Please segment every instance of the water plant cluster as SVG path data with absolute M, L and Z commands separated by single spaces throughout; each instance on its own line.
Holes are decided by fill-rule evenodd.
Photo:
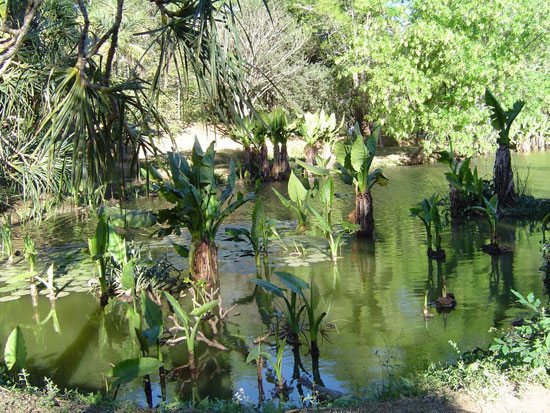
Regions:
M 435 61 L 425 62 L 424 43 L 417 21 L 440 21 L 431 2 L 410 2 L 410 14 L 399 6 L 373 7 L 372 16 L 358 13 L 376 29 L 372 38 L 380 54 L 364 61 L 399 61 L 410 73 L 392 65 L 400 79 L 380 75 L 380 63 L 367 68 L 357 58 L 368 43 L 357 36 L 345 53 L 335 53 L 330 42 L 305 40 L 285 54 L 301 56 L 313 75 L 314 60 L 324 60 L 318 79 L 327 81 L 326 72 L 339 67 L 339 104 L 327 105 L 316 97 L 295 112 L 275 98 L 278 79 L 296 76 L 280 72 L 290 58 L 282 56 L 261 72 L 252 44 L 259 39 L 249 37 L 239 19 L 247 7 L 231 1 L 163 1 L 112 0 L 104 1 L 0 1 L 0 191 L 0 254 L 6 266 L 23 271 L 0 275 L 0 302 L 14 301 L 29 295 L 33 318 L 32 327 L 15 325 L 5 344 L 4 365 L 14 381 L 28 381 L 25 365 L 30 364 L 23 331 L 31 330 L 37 338 L 50 320 L 56 335 L 61 336 L 56 301 L 72 293 L 90 293 L 96 307 L 81 333 L 97 332 L 99 352 L 110 354 L 113 337 L 106 328 L 112 318 L 121 321 L 115 326 L 130 339 L 105 373 L 105 392 L 114 399 L 129 385 L 141 384 L 148 408 L 166 402 L 170 382 L 191 389 L 191 405 L 200 404 L 199 382 L 212 370 L 223 370 L 228 350 L 256 368 L 259 408 L 273 402 L 282 407 L 295 387 L 304 405 L 340 397 L 341 393 L 325 386 L 320 371 L 320 354 L 338 325 L 331 317 L 332 291 L 321 296 L 316 273 L 307 278 L 275 269 L 274 248 L 284 257 L 309 255 L 304 239 L 320 244 L 315 259 L 328 261 L 335 291 L 339 282 L 344 245 L 377 245 L 373 195 L 392 182 L 374 160 L 385 141 L 415 137 L 418 153 L 425 156 L 443 148 L 439 136 L 449 137 L 450 150 L 437 154 L 445 165 L 450 194 L 432 194 L 410 209 L 411 215 L 421 220 L 426 232 L 430 277 L 435 263 L 438 275 L 437 298 L 424 296 L 423 317 L 433 319 L 429 303 L 442 313 L 453 310 L 461 298 L 448 291 L 442 264 L 447 258 L 443 226 L 460 224 L 460 219 L 486 218 L 490 229 L 490 243 L 481 249 L 492 256 L 506 254 L 509 248 L 500 244 L 499 226 L 503 211 L 519 202 L 511 161 L 517 123 L 525 102 L 517 101 L 507 111 L 487 88 L 484 94 L 485 105 L 478 104 L 485 85 L 463 85 L 460 97 L 441 96 L 441 90 L 456 89 L 452 84 L 427 82 L 420 67 L 430 70 Z M 234 304 L 222 300 L 220 261 L 227 258 L 224 242 L 247 243 L 257 271 L 250 277 L 252 294 L 240 301 L 256 302 L 263 332 L 258 336 L 244 336 L 232 326 Z M 516 294 L 520 303 L 536 313 L 488 349 L 502 365 L 521 364 L 548 369 L 549 327 L 545 306 L 533 297 Z M 224 124 L 229 136 L 242 147 L 242 158 L 221 166 L 214 142 L 203 148 L 197 138 L 189 154 L 178 151 L 173 131 L 183 120 L 189 101 L 204 108 L 204 118 Z M 66 204 L 72 205 L 75 219 L 82 213 L 94 229 L 81 234 L 82 244 L 61 259 L 52 254 L 46 238 L 30 234 L 29 227 Z M 493 129 L 484 145 L 497 144 L 492 178 L 481 177 L 473 158 L 463 158 L 464 140 L 454 141 L 466 122 L 450 115 L 448 101 L 461 102 L 477 130 Z M 329 16 L 326 3 L 315 7 L 291 1 L 277 13 L 291 13 L 321 39 L 349 39 L 348 4 L 337 4 L 337 36 L 328 36 L 315 19 Z M 267 214 L 266 188 L 294 220 L 286 228 Z M 413 86 L 389 98 L 368 88 L 381 83 L 390 92 L 411 79 L 424 79 L 424 87 Z M 542 257 L 548 282 L 550 250 L 546 235 L 549 220 L 543 219 Z M 387 51 L 389 33 L 405 33 L 401 59 L 396 51 Z M 158 200 L 150 210 L 129 208 L 143 193 Z M 530 37 L 537 12 L 516 12 Z M 288 147 L 291 139 L 303 141 L 303 153 L 291 160 Z M 248 210 L 249 228 L 230 222 L 234 213 Z M 160 254 L 137 240 L 149 237 L 162 245 Z M 280 35 L 258 43 L 277 51 Z M 432 113 L 402 117 L 402 113 L 433 107 Z M 285 358 L 292 352 L 293 375 L 285 374 Z M 41 318 L 40 294 L 46 296 L 48 313 Z M 270 16 L 270 1 L 259 0 L 257 6 Z M 302 361 L 304 348 L 312 359 L 309 372 Z M 401 97 L 419 89 L 425 94 L 408 100 Z M 418 33 L 393 26 L 407 21 Z M 530 64 L 537 58 L 510 50 Z M 70 275 L 69 265 L 80 266 L 81 276 Z M 339 185 L 351 187 L 350 195 L 337 192 Z M 174 145 L 168 152 L 159 149 L 169 139 Z M 448 64 L 437 46 L 444 74 Z M 427 103 L 441 101 L 443 113 Z M 268 181 L 282 181 L 284 185 L 268 188 Z M 476 20 L 476 33 L 488 31 Z M 270 393 L 263 388 L 266 382 L 274 383 Z M 141 28 L 131 36 L 127 26 Z M 108 3 L 113 13 L 103 12 Z M 303 389 L 315 394 L 314 401 Z

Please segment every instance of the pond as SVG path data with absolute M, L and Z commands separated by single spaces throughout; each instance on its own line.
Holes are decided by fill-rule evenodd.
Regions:
M 327 388 L 349 393 L 358 392 L 383 381 L 390 375 L 402 375 L 425 367 L 431 362 L 451 360 L 457 355 L 449 341 L 456 342 L 460 351 L 488 345 L 494 336 L 491 327 L 503 327 L 523 312 L 515 302 L 511 289 L 541 297 L 545 292 L 541 274 L 540 229 L 528 222 L 505 220 L 498 229 L 502 242 L 513 252 L 494 259 L 481 252 L 481 246 L 489 240 L 489 229 L 485 221 L 474 219 L 444 227 L 443 243 L 448 259 L 442 264 L 430 263 L 426 256 L 425 234 L 421 222 L 410 217 L 409 208 L 427 195 L 446 192 L 443 165 L 426 166 L 385 168 L 389 186 L 375 188 L 373 193 L 376 225 L 376 242 L 348 239 L 336 266 L 323 255 L 324 240 L 301 236 L 283 246 L 275 241 L 269 264 L 271 268 L 292 273 L 309 282 L 315 280 L 322 297 L 319 307 L 328 309 L 327 320 L 333 328 L 328 338 L 321 343 L 318 374 Z M 123 303 L 111 303 L 103 313 L 95 296 L 86 293 L 94 276 L 91 267 L 81 258 L 93 226 L 72 214 L 67 214 L 45 222 L 37 228 L 28 229 L 38 245 L 41 270 L 55 260 L 60 274 L 58 285 L 74 280 L 66 290 L 71 293 L 58 299 L 53 309 L 45 296 L 40 296 L 38 308 L 33 308 L 30 297 L 23 289 L 18 300 L 10 300 L 8 291 L 0 294 L 0 343 L 4 343 L 10 331 L 17 325 L 21 325 L 28 347 L 28 369 L 34 382 L 48 376 L 60 387 L 97 391 L 105 388 L 105 374 L 114 363 L 136 355 L 136 342 L 129 334 Z M 226 307 L 236 302 L 228 328 L 234 336 L 247 342 L 266 332 L 250 280 L 256 276 L 254 259 L 248 255 L 246 245 L 225 240 L 221 230 L 219 244 L 222 301 Z M 256 367 L 246 363 L 246 352 L 240 345 L 234 350 L 225 352 L 201 349 L 199 353 L 206 361 L 199 374 L 198 389 L 202 397 L 226 399 L 237 396 L 255 403 L 258 397 Z M 513 156 L 517 171 L 528 179 L 531 195 L 550 198 L 550 152 Z M 441 295 L 443 284 L 455 295 L 458 305 L 454 311 L 425 320 L 421 315 L 426 290 L 431 301 Z M 261 192 L 266 201 L 268 215 L 281 221 L 281 231 L 292 228 L 291 218 L 268 187 Z M 176 267 L 184 269 L 185 263 L 173 254 L 168 240 L 158 240 L 141 233 L 136 237 L 157 255 L 166 254 Z M 283 363 L 285 380 L 292 387 L 291 400 L 299 402 L 300 392 L 306 395 L 312 392 L 293 379 L 294 355 L 288 345 Z M 191 399 L 191 383 L 182 378 L 172 380 L 168 386 L 168 401 Z M 164 350 L 168 369 L 184 365 L 188 356 L 182 345 Z M 141 383 L 137 381 L 121 389 L 119 396 L 146 404 Z M 5 280 L 25 270 L 26 263 L 17 260 L 12 266 L 0 264 L 0 289 Z M 345 215 L 354 207 L 350 187 L 338 186 L 338 191 L 348 194 L 340 201 L 338 214 Z M 302 375 L 312 377 L 312 365 L 307 346 L 301 346 Z M 250 207 L 231 218 L 230 226 L 249 226 Z M 492 159 L 478 160 L 479 169 L 485 174 L 491 173 Z M 155 399 L 159 397 L 158 383 L 154 380 Z M 268 397 L 273 384 L 264 382 Z M 303 245 L 306 255 L 297 256 Z M 144 201 L 138 203 L 141 208 L 150 205 Z M 20 240 L 22 230 L 14 229 Z

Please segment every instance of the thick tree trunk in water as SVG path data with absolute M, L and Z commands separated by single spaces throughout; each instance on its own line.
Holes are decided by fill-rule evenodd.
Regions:
M 290 165 L 289 162 L 288 151 L 286 142 L 281 145 L 280 156 L 280 174 L 281 178 L 279 179 L 285 180 L 289 178 L 291 171 Z
M 499 207 L 508 206 L 513 204 L 515 196 L 513 173 L 511 165 L 511 157 L 509 145 L 504 145 L 500 144 L 496 154 L 494 169 L 494 174 L 493 178 L 495 190 L 498 198 Z
M 253 172 L 251 169 L 253 166 L 253 158 L 254 160 L 253 148 L 249 147 L 244 147 L 243 151 L 242 160 L 242 170 L 245 172 L 249 172 L 249 174 L 253 176 Z
M 286 180 L 290 175 L 290 164 L 289 166 L 287 147 L 286 143 L 279 144 L 274 144 L 274 161 L 273 166 L 271 172 L 271 176 L 273 180 Z
M 268 154 L 268 150 L 266 144 L 261 145 L 259 160 L 260 160 L 260 177 L 262 181 L 269 181 L 271 174 L 269 163 Z
M 217 263 L 218 253 L 217 247 L 214 242 L 203 240 L 194 245 L 190 254 L 191 260 L 190 264 L 192 276 L 198 280 L 203 280 L 212 285 L 216 284 L 218 281 L 218 267 Z
M 370 192 L 356 194 L 355 223 L 359 225 L 360 229 L 357 234 L 361 237 L 372 238 L 374 237 L 374 226 L 373 209 L 372 196 Z
M 279 143 L 274 143 L 273 152 L 273 160 L 274 158 L 273 165 L 271 171 L 271 177 L 274 181 L 279 179 L 280 171 L 280 150 Z

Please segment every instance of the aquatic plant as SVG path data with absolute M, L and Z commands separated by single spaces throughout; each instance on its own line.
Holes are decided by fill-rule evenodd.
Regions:
M 489 201 L 484 197 L 482 198 L 484 206 L 475 206 L 468 208 L 478 212 L 485 216 L 490 226 L 491 236 L 491 240 L 490 244 L 483 247 L 484 252 L 486 252 L 492 255 L 501 253 L 504 249 L 499 248 L 498 244 L 497 231 L 497 225 L 499 217 L 498 210 L 498 196 L 496 193 Z
M 23 254 L 25 259 L 29 265 L 29 271 L 27 275 L 29 282 L 31 294 L 32 303 L 35 308 L 38 305 L 37 298 L 38 291 L 37 290 L 35 276 L 36 276 L 35 269 L 36 262 L 37 252 L 34 241 L 31 237 L 27 234 L 24 239 L 24 243 Z
M 281 282 L 287 288 L 282 288 L 268 281 L 260 279 L 253 279 L 251 281 L 277 297 L 282 298 L 285 304 L 284 311 L 284 316 L 290 330 L 287 334 L 287 341 L 293 344 L 298 343 L 298 337 L 303 331 L 301 318 L 304 311 L 306 315 L 308 323 L 310 347 L 311 355 L 319 355 L 318 340 L 321 329 L 321 323 L 326 315 L 326 311 L 319 314 L 316 310 L 319 302 L 319 294 L 314 282 L 310 285 L 298 277 L 286 272 L 276 271 L 275 274 Z M 306 289 L 310 289 L 309 298 L 305 292 Z M 288 290 L 291 294 L 286 294 Z
M 291 170 L 288 157 L 287 142 L 289 137 L 296 128 L 296 123 L 291 121 L 289 116 L 283 108 L 277 107 L 270 112 L 266 118 L 269 130 L 269 137 L 273 145 L 273 165 L 271 171 L 271 178 L 274 180 L 286 180 L 290 175 Z
M 275 227 L 276 221 L 268 218 L 265 212 L 264 201 L 257 197 L 253 210 L 252 217 L 252 222 L 250 230 L 243 228 L 238 228 L 230 227 L 226 228 L 225 233 L 234 241 L 244 241 L 243 236 L 251 244 L 255 259 L 256 267 L 260 269 L 261 263 L 261 256 L 263 253 L 265 259 L 268 254 L 269 239 L 274 236 L 280 239 L 279 235 Z
M 321 149 L 325 142 L 330 142 L 337 136 L 338 132 L 341 128 L 344 119 L 338 125 L 335 113 L 327 114 L 322 109 L 320 112 L 312 113 L 308 112 L 303 114 L 303 118 L 297 130 L 297 134 L 305 141 L 305 146 L 306 164 L 315 165 L 318 151 Z
M 302 280 L 298 278 L 293 282 L 290 282 L 287 286 L 287 277 L 280 272 L 275 272 L 275 275 L 290 289 L 287 295 L 287 290 L 276 285 L 268 281 L 260 279 L 252 279 L 251 281 L 269 293 L 284 300 L 284 305 L 283 312 L 286 330 L 284 334 L 288 342 L 294 344 L 299 343 L 299 336 L 302 331 L 302 315 L 305 308 L 300 302 L 299 299 L 304 288 L 308 288 L 308 284 Z
M 371 172 L 370 169 L 376 153 L 378 143 L 381 133 L 381 126 L 376 127 L 369 138 L 365 142 L 359 127 L 356 123 L 354 131 L 353 137 L 345 141 L 339 141 L 335 143 L 334 150 L 343 182 L 347 184 L 355 186 L 356 203 L 353 222 L 359 225 L 361 229 L 356 233 L 360 236 L 372 238 L 374 235 L 374 224 L 373 207 L 371 191 L 374 185 L 379 185 L 384 186 L 388 183 L 388 179 L 383 175 L 382 170 L 378 168 Z
M 223 186 L 215 173 L 214 160 L 215 156 L 214 143 L 209 146 L 206 151 L 202 150 L 198 140 L 195 140 L 190 165 L 183 156 L 176 152 L 169 152 L 168 157 L 168 164 L 170 171 L 170 181 L 164 181 L 158 171 L 151 167 L 151 175 L 156 182 L 155 190 L 165 199 L 176 206 L 169 209 L 163 209 L 159 211 L 158 218 L 159 223 L 169 225 L 158 231 L 159 236 L 165 236 L 173 233 L 180 236 L 182 227 L 186 228 L 191 234 L 191 247 L 188 253 L 191 275 L 197 279 L 208 280 L 211 284 L 218 281 L 218 266 L 217 262 L 218 252 L 215 242 L 215 237 L 221 224 L 230 214 L 255 197 L 254 193 L 243 194 L 239 192 L 234 196 L 236 179 L 234 162 L 231 162 L 227 181 Z
M 359 225 L 346 221 L 342 221 L 340 225 L 331 225 L 328 217 L 321 214 L 314 208 L 308 205 L 309 209 L 316 219 L 315 225 L 323 234 L 327 240 L 331 259 L 336 262 L 340 250 L 345 241 L 343 237 L 346 234 L 352 234 L 360 230 Z
M 46 275 L 47 278 L 43 278 L 37 275 L 36 279 L 44 285 L 48 291 L 49 295 L 49 299 L 52 303 L 57 298 L 56 295 L 56 289 L 54 279 L 54 264 L 51 264 L 48 268 Z
M 115 208 L 100 207 L 97 211 L 98 221 L 93 237 L 88 239 L 88 251 L 92 260 L 95 264 L 101 293 L 100 302 L 103 307 L 107 304 L 110 292 L 117 283 L 134 276 L 135 260 L 129 260 L 125 238 L 116 229 L 120 227 L 142 228 L 151 226 L 156 223 L 156 217 L 147 211 L 133 210 L 127 210 Z
M 308 204 L 314 197 L 317 190 L 316 184 L 311 185 L 309 182 L 303 182 L 291 171 L 287 187 L 288 193 L 288 199 L 284 197 L 281 193 L 274 188 L 272 189 L 279 199 L 282 205 L 293 213 L 297 220 L 297 231 L 302 232 L 306 230 L 308 222 L 308 213 L 309 211 Z
M 163 317 L 162 308 L 157 297 L 145 291 L 138 297 L 133 287 L 132 302 L 128 305 L 127 314 L 131 336 L 135 336 L 141 353 L 138 357 L 126 359 L 119 362 L 108 372 L 108 376 L 115 378 L 113 385 L 115 389 L 115 398 L 119 387 L 136 379 L 142 377 L 144 384 L 144 389 L 149 407 L 153 405 L 150 374 L 158 372 L 161 380 L 161 389 L 164 398 L 166 391 L 165 374 L 162 356 L 160 338 L 163 332 Z M 151 347 L 156 348 L 156 357 L 152 357 Z
M 241 162 L 242 173 L 240 174 L 242 178 L 249 179 L 257 179 L 260 175 L 259 155 L 263 144 L 265 144 L 265 136 L 264 138 L 264 142 L 259 142 L 254 133 L 255 124 L 256 120 L 250 116 L 241 120 L 229 130 L 229 136 L 232 140 L 242 145 L 243 147 L 243 153 Z
M 170 304 L 178 321 L 182 324 L 180 325 L 176 325 L 176 330 L 183 333 L 187 346 L 189 361 L 189 368 L 192 372 L 196 370 L 196 364 L 195 351 L 197 339 L 197 335 L 201 325 L 201 323 L 214 308 L 219 304 L 219 300 L 213 300 L 207 301 L 201 305 L 194 305 L 194 307 L 191 311 L 187 312 L 173 296 L 164 290 L 164 295 Z
M 492 196 L 493 192 L 491 182 L 480 177 L 478 172 L 477 165 L 472 171 L 471 164 L 471 158 L 465 158 L 463 161 L 455 157 L 452 147 L 449 151 L 443 151 L 439 152 L 439 162 L 447 164 L 450 170 L 444 174 L 449 184 L 450 190 L 449 199 L 451 216 L 456 217 L 464 214 L 468 207 L 482 202 L 482 196 Z
M 276 352 L 275 358 L 268 352 L 262 350 L 260 342 L 249 352 L 246 359 L 246 363 L 250 363 L 255 361 L 258 365 L 262 365 L 262 359 L 265 359 L 271 366 L 276 375 L 278 390 L 278 394 L 282 396 L 285 386 L 285 382 L 283 376 L 283 360 L 285 345 L 285 341 L 279 339 L 276 333 L 276 342 L 275 346 Z
M 510 133 L 511 125 L 524 107 L 525 102 L 521 101 L 516 101 L 510 109 L 505 111 L 492 93 L 486 88 L 485 95 L 485 103 L 491 110 L 491 124 L 498 133 L 497 141 L 498 147 L 495 158 L 493 174 L 493 181 L 499 204 L 502 207 L 512 205 L 515 199 L 514 180 L 511 163 L 510 144 L 511 144 Z
M 9 215 L 0 227 L 0 236 L 2 256 L 6 257 L 9 264 L 13 263 L 14 255 L 12 235 L 11 226 L 11 218 Z
M 548 241 L 546 237 L 546 233 L 550 228 L 550 214 L 547 214 L 542 221 L 542 246 L 541 251 L 542 249 L 543 258 L 545 261 L 544 268 L 547 274 L 546 279 L 545 277 L 546 282 L 550 282 L 550 241 Z
M 107 216 L 103 208 L 100 208 L 97 213 L 98 217 L 98 221 L 95 232 L 93 237 L 88 239 L 88 250 L 92 259 L 95 264 L 99 282 L 101 295 L 100 301 L 104 307 L 108 301 L 108 284 L 106 270 L 107 260 L 107 256 L 109 249 L 109 244 L 110 232 L 113 238 L 119 237 L 116 232 L 112 231 L 109 225 Z
M 427 255 L 431 258 L 445 260 L 445 252 L 441 247 L 441 240 L 442 222 L 439 210 L 440 201 L 435 193 L 429 198 L 424 198 L 417 207 L 410 208 L 411 215 L 420 219 L 424 225 L 426 231 L 428 248 L 427 251 Z M 434 233 L 432 235 L 432 228 Z

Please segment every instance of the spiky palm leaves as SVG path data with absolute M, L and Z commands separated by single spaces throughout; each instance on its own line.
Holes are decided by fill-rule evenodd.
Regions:
M 156 111 L 156 100 L 161 92 L 162 80 L 169 66 L 174 65 L 182 87 L 195 80 L 211 107 L 224 117 L 237 116 L 243 111 L 232 103 L 247 105 L 248 99 L 243 95 L 240 76 L 241 62 L 235 53 L 228 54 L 227 43 L 239 41 L 234 35 L 235 13 L 231 0 L 204 1 L 200 0 L 140 2 L 129 0 L 104 0 L 112 5 L 116 3 L 114 20 L 103 26 L 93 21 L 94 13 L 88 14 L 89 2 L 79 0 L 66 8 L 68 2 L 38 1 L 32 3 L 39 8 L 30 14 L 24 2 L 15 2 L 23 16 L 22 23 L 31 20 L 12 42 L 19 45 L 15 51 L 0 48 L 3 75 L 1 84 L 0 97 L 9 101 L 2 113 L 2 125 L 19 124 L 15 130 L 19 144 L 17 153 L 32 148 L 32 153 L 48 154 L 50 160 L 69 164 L 73 188 L 86 196 L 103 185 L 124 180 L 125 170 L 118 165 L 130 157 L 136 159 L 140 149 L 154 148 L 148 140 L 150 130 L 149 121 L 154 121 L 156 131 L 164 126 Z M 154 54 L 157 65 L 148 83 L 137 80 L 132 67 L 125 72 L 115 70 L 118 56 L 119 34 L 125 18 L 134 13 L 134 6 L 149 13 L 153 27 L 140 33 L 145 41 L 144 54 Z M 58 32 L 58 44 L 66 45 L 50 53 L 53 26 Z M 25 67 L 34 77 L 33 81 L 21 83 Z M 20 93 L 11 93 L 5 85 L 8 78 Z M 11 180 L 4 167 L 0 165 L 0 176 Z M 5 143 L 8 138 L 3 133 L 1 138 Z M 125 78 L 116 78 L 121 73 L 125 73 Z M 24 125 L 26 133 L 20 133 Z M 66 31 L 58 30 L 63 25 Z

